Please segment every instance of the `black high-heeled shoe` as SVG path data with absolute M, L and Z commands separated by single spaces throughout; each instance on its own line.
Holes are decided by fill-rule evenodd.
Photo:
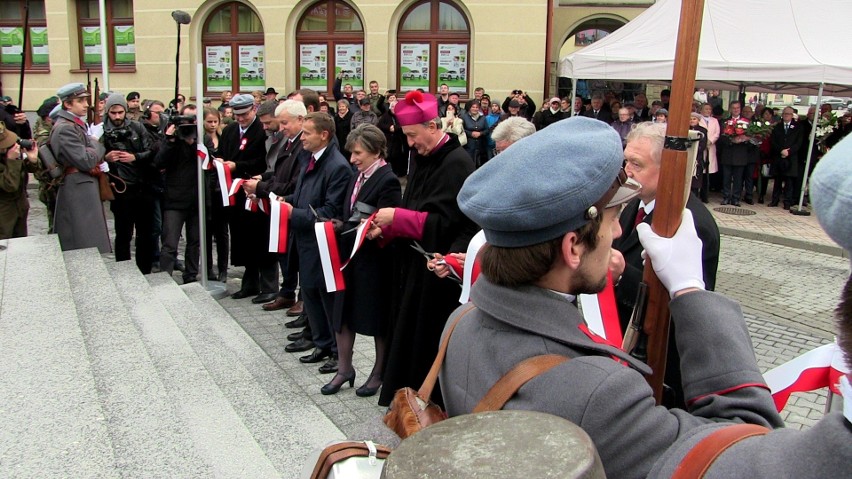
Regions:
M 360 397 L 371 397 L 377 394 L 378 391 L 382 385 L 381 381 L 376 387 L 369 387 L 368 385 L 372 379 L 371 375 L 363 385 L 356 389 L 356 395 Z
M 344 375 L 340 373 L 335 374 L 331 381 L 325 385 L 321 389 L 321 394 L 325 395 L 329 395 L 336 394 L 346 382 L 349 382 L 350 388 L 354 387 L 354 383 L 356 375 L 356 373 L 354 370 L 348 375 Z M 335 384 L 335 380 L 342 376 L 343 380 L 339 383 Z

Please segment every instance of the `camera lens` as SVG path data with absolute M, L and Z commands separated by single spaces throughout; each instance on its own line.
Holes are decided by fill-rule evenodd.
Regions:
M 31 140 L 25 139 L 21 139 L 19 138 L 16 142 L 22 149 L 29 150 L 33 148 L 34 144 L 35 143 Z

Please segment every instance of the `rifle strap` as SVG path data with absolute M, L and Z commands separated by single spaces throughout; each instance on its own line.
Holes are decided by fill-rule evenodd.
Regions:
M 446 354 L 450 338 L 454 329 L 462 317 L 476 308 L 472 303 L 468 303 L 468 307 L 458 312 L 456 317 L 452 321 L 439 347 L 436 357 L 428 374 L 418 391 L 418 396 L 425 401 L 428 401 L 435 385 Z
M 733 445 L 742 440 L 752 437 L 767 434 L 770 430 L 763 426 L 751 424 L 736 424 L 718 429 L 698 442 L 684 457 L 672 475 L 672 479 L 702 479 L 717 458 Z
M 519 389 L 530 380 L 539 375 L 568 360 L 569 357 L 553 354 L 530 357 L 519 363 L 496 382 L 473 410 L 472 413 L 501 410 L 507 401 L 512 398 Z

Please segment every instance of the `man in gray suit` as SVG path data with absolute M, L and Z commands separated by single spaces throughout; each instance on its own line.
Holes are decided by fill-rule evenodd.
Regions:
M 622 170 L 623 154 L 619 134 L 602 121 L 573 116 L 517 142 L 471 175 L 457 197 L 462 212 L 483 227 L 488 244 L 480 253 L 481 273 L 470 294 L 476 309 L 461 319 L 451 338 L 440 380 L 447 412 L 452 416 L 471 412 L 489 389 L 522 360 L 544 354 L 559 354 L 571 359 L 528 381 L 507 404 L 505 408 L 545 412 L 568 419 L 583 428 L 595 443 L 608 477 L 643 478 L 672 443 L 695 428 L 718 421 L 737 421 L 775 427 L 783 425 L 758 367 L 740 307 L 728 298 L 704 290 L 700 242 L 689 210 L 674 238 L 658 238 L 646 223 L 639 226 L 639 236 L 663 285 L 671 294 L 670 308 L 682 361 L 683 386 L 689 410 L 668 409 L 657 406 L 643 375 L 649 373 L 648 367 L 589 330 L 575 304 L 577 294 L 601 292 L 612 263 L 612 241 L 622 233 L 618 218 L 620 206 L 637 195 L 640 186 Z

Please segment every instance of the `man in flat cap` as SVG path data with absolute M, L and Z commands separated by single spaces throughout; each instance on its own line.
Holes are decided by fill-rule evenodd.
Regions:
M 618 217 L 620 206 L 638 194 L 640 186 L 622 170 L 623 157 L 620 137 L 609 125 L 594 119 L 573 116 L 517 142 L 471 175 L 457 196 L 462 212 L 482 226 L 488 243 L 480 252 L 481 274 L 471 290 L 471 301 L 476 307 L 459 322 L 451 338 L 440 377 L 447 413 L 451 416 L 469 413 L 499 379 L 523 360 L 543 354 L 558 354 L 570 359 L 533 378 L 504 407 L 544 412 L 568 419 L 583 428 L 595 443 L 608 477 L 644 479 L 659 456 L 679 437 L 712 421 L 731 420 L 778 427 L 783 425 L 758 367 L 742 314 L 737 303 L 703 289 L 699 241 L 688 209 L 676 235 L 669 239 L 656 236 L 647 225 L 640 225 L 640 238 L 660 279 L 673 298 L 670 306 L 684 363 L 683 375 L 690 411 L 658 408 L 643 375 L 650 372 L 647 366 L 588 329 L 575 304 L 577 294 L 594 294 L 603 289 L 611 262 L 612 242 L 621 232 Z
M 843 401 L 842 410 L 830 412 L 808 430 L 778 429 L 746 437 L 724 450 L 708 465 L 703 477 L 708 479 L 742 477 L 757 479 L 785 477 L 806 478 L 847 477 L 852 459 L 852 373 L 839 377 L 839 388 Z M 810 185 L 814 209 L 819 222 L 828 235 L 848 253 L 852 251 L 852 221 L 849 214 L 852 209 L 852 175 L 848 174 L 849 162 L 852 157 L 852 140 L 846 139 L 823 157 L 814 171 Z M 648 477 L 669 479 L 677 467 L 685 462 L 686 455 L 697 448 L 699 443 L 713 435 L 723 434 L 731 430 L 729 423 L 718 423 L 705 425 L 682 437 L 672 445 L 651 471 Z M 838 332 L 838 342 L 848 368 L 852 371 L 852 277 L 849 277 L 841 293 L 841 301 L 836 310 L 836 321 Z
M 277 262 L 274 254 L 268 252 L 269 216 L 259 211 L 254 212 L 245 210 L 246 194 L 241 188 L 236 194 L 235 205 L 228 208 L 229 222 L 231 237 L 231 261 L 234 266 L 246 266 L 240 289 L 231 295 L 235 300 L 253 296 L 253 303 L 258 304 L 272 301 L 277 291 Z M 266 135 L 261 122 L 257 119 L 252 95 L 240 94 L 234 96 L 230 102 L 236 121 L 225 128 L 222 133 L 219 148 L 219 155 L 229 169 L 233 179 L 247 179 L 265 172 L 267 168 L 266 157 Z
M 88 135 L 85 119 L 89 106 L 89 94 L 82 83 L 71 83 L 60 88 L 57 93 L 62 105 L 50 134 L 50 143 L 58 163 L 64 167 L 65 175 L 57 194 L 54 226 L 63 251 L 95 247 L 103 254 L 112 251 L 99 188 L 99 178 L 107 168 L 103 160 L 104 148 L 98 141 Z
M 380 209 L 375 219 L 376 228 L 370 231 L 370 237 L 383 236 L 381 242 L 397 238 L 395 266 L 397 288 L 392 294 L 392 321 L 387 363 L 379 405 L 388 405 L 397 389 L 408 386 L 418 388 L 428 372 L 437 352 L 438 341 L 446 318 L 458 303 L 459 286 L 448 280 L 438 278 L 426 269 L 424 257 L 409 246 L 416 240 L 427 252 L 448 253 L 464 252 L 477 227 L 459 210 L 456 197 L 464 181 L 474 170 L 473 162 L 456 137 L 442 131 L 436 97 L 415 91 L 407 94 L 404 100 L 398 102 L 394 111 L 408 144 L 416 153 L 413 158 L 407 186 L 401 207 Z M 439 394 L 432 397 L 440 401 Z

